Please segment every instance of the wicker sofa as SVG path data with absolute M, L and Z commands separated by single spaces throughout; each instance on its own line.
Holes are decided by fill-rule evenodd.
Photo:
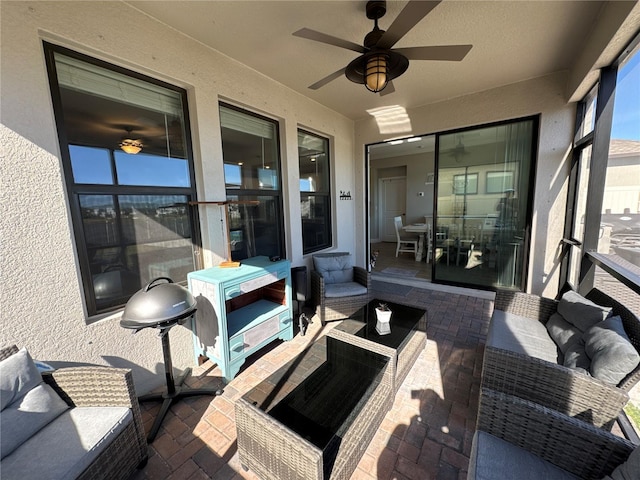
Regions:
M 494 312 L 490 324 L 485 348 L 482 377 L 482 388 L 517 396 L 606 429 L 610 429 L 628 398 L 627 393 L 640 379 L 640 363 L 614 385 L 592 376 L 579 368 L 569 368 L 562 362 L 560 349 L 548 333 L 551 329 L 550 319 L 562 308 L 560 301 L 517 292 L 499 291 L 496 295 Z M 636 352 L 640 352 L 640 320 L 624 306 L 597 289 L 593 289 L 586 295 L 586 299 L 612 310 L 608 315 L 620 316 L 625 333 Z M 578 317 L 585 316 L 581 310 Z M 608 309 L 603 309 L 605 317 Z
M 126 479 L 147 460 L 147 443 L 130 370 L 105 367 L 75 367 L 40 373 L 26 350 L 11 346 L 0 350 L 2 397 L 1 426 L 2 457 L 0 468 L 4 480 L 29 478 L 54 479 Z
M 587 423 L 521 398 L 484 388 L 481 393 L 476 432 L 473 438 L 467 480 L 510 480 L 516 478 L 520 480 L 569 480 L 582 479 L 637 480 L 640 469 L 640 448 L 625 439 Z
M 311 273 L 311 291 L 312 301 L 316 308 L 316 313 L 320 318 L 323 326 L 325 322 L 347 318 L 369 302 L 370 274 L 364 267 L 353 266 L 351 256 L 348 252 L 335 252 L 333 253 L 317 254 L 313 256 L 314 267 Z

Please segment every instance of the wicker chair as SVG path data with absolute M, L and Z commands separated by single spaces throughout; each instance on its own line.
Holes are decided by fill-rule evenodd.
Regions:
M 481 390 L 476 432 L 473 440 L 467 480 L 495 480 L 516 478 L 527 479 L 550 478 L 547 461 L 562 470 L 552 478 L 557 478 L 566 472 L 567 478 L 596 479 L 600 479 L 609 474 L 629 457 L 635 446 L 627 440 L 589 424 L 527 400 L 488 389 Z M 542 467 L 539 471 L 532 464 Z
M 313 255 L 314 268 L 311 272 L 311 292 L 312 300 L 316 308 L 316 313 L 320 317 L 322 324 L 329 321 L 347 318 L 369 302 L 370 286 L 370 273 L 364 268 L 351 265 L 349 253 L 343 252 Z
M 66 403 L 72 407 L 86 407 L 90 406 L 109 407 L 117 406 L 131 408 L 133 420 L 82 473 L 78 478 L 82 480 L 92 480 L 101 479 L 108 480 L 129 478 L 137 468 L 144 466 L 148 458 L 148 449 L 140 410 L 133 383 L 131 371 L 127 369 L 95 366 L 62 368 L 51 372 L 43 372 L 42 377 L 45 383 L 51 386 Z M 13 345 L 0 350 L 0 361 L 18 352 L 18 348 Z
M 627 392 L 640 380 L 640 364 L 615 387 L 572 369 L 537 358 L 486 345 L 484 354 L 482 378 L 482 387 L 527 399 L 570 416 L 579 418 L 604 429 L 610 429 L 628 400 Z M 534 295 L 516 292 L 500 291 L 496 295 L 494 309 L 506 312 L 546 323 L 551 315 L 557 310 L 558 301 Z M 585 297 L 600 305 L 612 307 L 615 314 L 621 316 L 626 333 L 636 350 L 640 351 L 640 320 L 624 306 L 597 289 L 593 289 Z

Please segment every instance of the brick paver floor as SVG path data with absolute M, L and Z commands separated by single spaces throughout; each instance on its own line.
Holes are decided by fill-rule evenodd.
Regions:
M 428 313 L 427 345 L 399 390 L 392 409 L 387 415 L 352 476 L 352 480 L 465 479 L 476 417 L 484 341 L 492 308 L 490 297 L 461 289 L 457 293 L 376 282 L 373 286 L 375 298 L 425 308 Z M 256 475 L 241 468 L 237 452 L 234 412 L 234 401 L 285 363 L 293 358 L 308 345 L 336 325 L 330 322 L 323 329 L 316 318 L 304 337 L 298 333 L 290 342 L 275 342 L 247 362 L 237 377 L 224 387 L 224 395 L 217 397 L 202 396 L 182 399 L 172 406 L 154 442 L 150 446 L 148 464 L 133 476 L 133 480 L 156 479 L 258 479 Z M 220 385 L 220 369 L 208 362 L 197 368 L 187 382 L 191 387 Z M 146 403 L 141 405 L 145 427 L 150 429 L 160 404 Z

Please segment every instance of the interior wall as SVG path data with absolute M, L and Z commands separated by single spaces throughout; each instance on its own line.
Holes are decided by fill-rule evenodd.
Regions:
M 554 74 L 413 109 L 406 111 L 411 125 L 406 131 L 393 133 L 392 137 L 418 136 L 465 127 L 536 115 L 540 115 L 539 139 L 538 143 L 536 177 L 529 180 L 535 183 L 533 210 L 532 238 L 527 276 L 528 291 L 554 297 L 558 290 L 559 248 L 563 231 L 569 167 L 568 155 L 572 144 L 573 125 L 575 120 L 575 105 L 565 102 L 566 71 Z M 390 139 L 392 135 L 381 133 L 374 117 L 369 117 L 355 122 L 355 145 L 376 143 Z M 365 156 L 356 157 L 356 169 L 364 170 Z M 362 229 L 362 237 L 356 244 L 364 246 L 366 233 Z
M 331 137 L 332 170 L 334 192 L 350 191 L 355 198 L 353 122 L 217 52 L 172 30 L 122 2 L 0 2 L 2 42 L 1 127 L 3 154 L 0 171 L 3 181 L 3 217 L 0 223 L 2 243 L 2 324 L 0 343 L 26 346 L 38 360 L 79 362 L 131 367 L 139 394 L 164 382 L 161 345 L 156 332 L 148 328 L 134 335 L 119 326 L 119 314 L 109 316 L 88 326 L 77 263 L 42 44 L 43 39 L 177 85 L 187 89 L 199 200 L 224 201 L 225 195 L 218 103 L 221 99 L 277 119 L 280 123 L 287 256 L 295 266 L 309 263 L 310 257 L 302 256 L 297 137 L 299 126 Z M 221 210 L 217 207 L 202 207 L 200 214 L 206 267 L 225 259 L 226 248 L 220 227 Z M 356 208 L 364 200 L 342 201 L 332 199 L 335 230 L 334 241 L 337 250 L 355 251 Z M 191 334 L 188 325 L 170 330 L 174 365 L 179 368 L 194 364 Z
M 371 190 L 369 205 L 370 237 L 373 241 L 380 238 L 378 184 L 378 179 L 406 175 L 407 181 L 405 223 L 421 223 L 425 221 L 424 216 L 433 214 L 433 182 L 427 183 L 427 175 L 434 173 L 434 152 L 426 152 L 421 154 L 410 155 L 370 160 L 369 166 L 371 174 L 370 184 Z M 405 167 L 401 171 L 399 167 Z

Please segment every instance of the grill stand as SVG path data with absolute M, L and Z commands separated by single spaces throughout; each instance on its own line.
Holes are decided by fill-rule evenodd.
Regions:
M 169 339 L 169 330 L 179 322 L 177 321 L 167 326 L 158 327 L 160 330 L 159 335 L 162 340 L 166 382 L 167 387 L 165 393 L 153 393 L 137 397 L 140 402 L 160 400 L 164 401 L 148 435 L 147 440 L 149 444 L 153 442 L 165 417 L 173 403 L 177 400 L 184 397 L 203 395 L 212 395 L 217 396 L 223 393 L 223 389 L 205 388 L 193 389 L 182 385 L 186 379 L 191 373 L 191 368 L 187 368 L 182 375 L 178 376 L 177 383 L 174 379 L 172 360 Z

